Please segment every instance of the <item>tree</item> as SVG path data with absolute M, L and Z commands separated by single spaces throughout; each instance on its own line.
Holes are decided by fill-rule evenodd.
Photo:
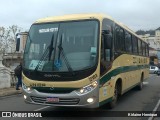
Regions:
M 139 30 L 135 32 L 137 33 L 135 34 L 142 35 L 146 34 L 144 30 Z
M 0 51 L 1 53 L 6 51 L 4 50 L 7 48 L 8 40 L 7 40 L 9 36 L 10 31 L 7 29 L 6 31 L 6 28 L 2 27 L 0 27 Z
M 21 28 L 16 25 L 13 25 L 8 28 L 0 27 L 0 53 L 4 53 L 11 52 L 13 53 L 15 51 L 16 37 L 16 33 L 19 33 L 21 30 Z

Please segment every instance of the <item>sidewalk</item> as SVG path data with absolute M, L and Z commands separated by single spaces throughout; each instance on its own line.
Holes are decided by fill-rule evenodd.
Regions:
M 8 88 L 0 89 L 0 97 L 8 96 L 17 94 L 21 94 L 22 92 L 22 90 L 16 90 L 16 88 L 15 87 L 12 87 Z

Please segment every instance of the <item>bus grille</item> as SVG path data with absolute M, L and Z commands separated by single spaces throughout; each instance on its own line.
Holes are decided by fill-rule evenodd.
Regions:
M 65 94 L 70 93 L 75 90 L 78 88 L 55 88 L 51 90 L 51 88 L 49 87 L 43 87 L 39 88 L 41 87 L 37 88 L 35 86 L 34 90 L 35 88 L 38 92 L 45 93 L 52 93 Z
M 31 96 L 31 98 L 34 102 L 38 103 L 51 104 L 55 104 L 68 105 L 74 105 L 79 103 L 80 99 L 78 98 L 59 98 L 59 102 L 53 103 L 55 102 L 47 102 L 46 99 L 48 98 L 44 97 L 39 97 Z

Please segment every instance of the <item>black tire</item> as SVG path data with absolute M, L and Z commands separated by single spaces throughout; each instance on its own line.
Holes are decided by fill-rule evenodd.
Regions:
M 143 88 L 143 75 L 141 75 L 140 83 L 138 84 L 137 88 L 138 90 L 142 90 Z
M 109 102 L 109 108 L 111 109 L 115 107 L 117 103 L 118 99 L 119 90 L 119 86 L 116 82 L 114 93 L 114 95 L 111 102 Z

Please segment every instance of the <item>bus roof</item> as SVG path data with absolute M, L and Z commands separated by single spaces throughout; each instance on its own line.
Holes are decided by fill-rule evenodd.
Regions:
M 51 22 L 66 21 L 78 20 L 91 19 L 97 19 L 101 21 L 105 18 L 107 18 L 111 20 L 126 30 L 133 34 L 138 38 L 144 41 L 143 39 L 138 36 L 135 32 L 130 29 L 125 25 L 124 24 L 119 22 L 115 20 L 111 17 L 105 14 L 97 13 L 93 14 L 73 14 L 60 16 L 48 17 L 37 20 L 35 23 L 46 23 Z
M 78 20 L 89 19 L 95 19 L 93 18 L 98 19 L 103 19 L 105 17 L 112 19 L 111 18 L 110 16 L 107 16 L 103 14 L 71 14 L 69 15 L 58 16 L 52 17 L 48 17 L 37 20 L 35 23 L 40 23 L 49 22 L 64 21 Z

